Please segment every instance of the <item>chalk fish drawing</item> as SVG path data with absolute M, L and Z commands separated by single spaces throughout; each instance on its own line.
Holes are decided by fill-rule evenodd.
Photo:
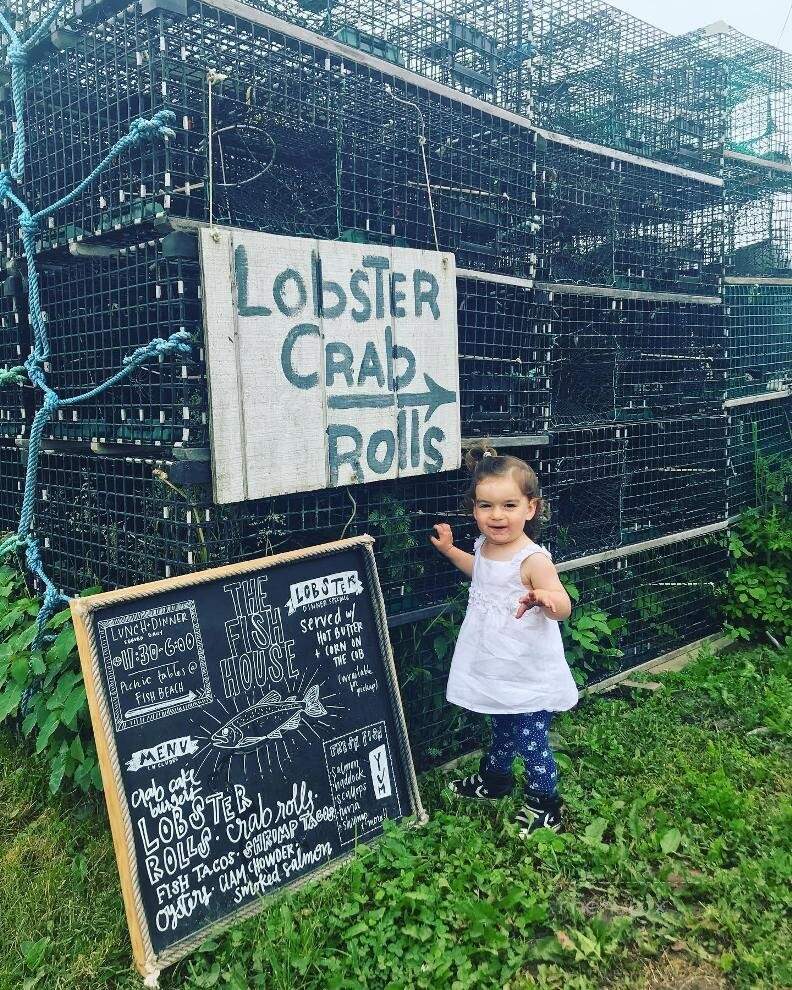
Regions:
M 269 740 L 281 739 L 284 733 L 297 729 L 303 717 L 319 718 L 328 713 L 319 700 L 319 686 L 315 685 L 309 689 L 301 701 L 294 696 L 283 699 L 275 689 L 259 701 L 236 715 L 212 734 L 211 741 L 218 749 L 241 751 L 253 748 Z

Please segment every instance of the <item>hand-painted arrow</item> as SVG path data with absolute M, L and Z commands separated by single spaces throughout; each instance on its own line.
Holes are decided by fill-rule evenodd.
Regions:
M 424 422 L 428 420 L 441 405 L 456 401 L 456 393 L 441 386 L 428 374 L 424 372 L 424 377 L 427 388 L 427 392 L 396 392 L 395 397 L 399 408 L 427 406 Z M 344 395 L 330 396 L 328 400 L 328 407 L 334 409 L 371 408 L 386 408 L 393 405 L 394 397 L 392 393 L 382 395 Z

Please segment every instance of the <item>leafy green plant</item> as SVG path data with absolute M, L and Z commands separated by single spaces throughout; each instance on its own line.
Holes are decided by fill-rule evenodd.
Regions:
M 792 638 L 792 514 L 785 507 L 773 505 L 768 511 L 758 507 L 744 512 L 729 534 L 727 544 L 730 556 L 734 562 L 723 588 L 719 590 L 718 595 L 733 635 L 745 639 L 770 636 L 777 640 Z
M 408 597 L 412 591 L 411 580 L 421 576 L 424 570 L 423 564 L 413 558 L 410 552 L 419 545 L 413 534 L 413 514 L 402 502 L 387 496 L 382 501 L 379 508 L 370 512 L 368 517 L 369 523 L 373 529 L 381 534 L 378 539 L 378 548 L 380 552 L 380 567 L 384 573 L 384 583 L 394 589 L 400 589 L 402 597 Z
M 673 638 L 676 630 L 669 623 L 662 621 L 661 617 L 666 614 L 666 608 L 661 597 L 653 592 L 643 591 L 636 596 L 635 606 L 642 621 L 650 626 L 653 631 L 661 638 Z
M 566 657 L 577 685 L 584 684 L 592 673 L 610 665 L 617 658 L 623 656 L 623 652 L 617 645 L 619 632 L 627 625 L 624 619 L 611 615 L 595 601 L 580 605 L 581 592 L 572 580 L 562 577 L 562 582 L 573 604 L 573 614 L 561 627 Z
M 36 754 L 44 754 L 49 764 L 49 786 L 52 793 L 60 790 L 65 780 L 82 790 L 101 789 L 101 780 L 91 728 L 86 695 L 69 610 L 64 610 L 51 619 L 47 627 L 47 641 L 41 649 L 33 649 L 39 602 L 28 594 L 19 571 L 4 565 L 0 572 L 0 724 L 16 719 L 23 737 L 32 741 Z

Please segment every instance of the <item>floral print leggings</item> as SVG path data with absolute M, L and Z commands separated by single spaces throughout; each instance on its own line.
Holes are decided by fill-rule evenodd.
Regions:
M 554 755 L 549 743 L 548 734 L 554 712 L 538 711 L 532 713 L 491 715 L 492 741 L 486 757 L 485 768 L 500 773 L 507 773 L 511 771 L 514 758 L 518 755 L 523 757 L 525 765 L 525 787 L 535 792 L 549 795 L 555 794 L 558 773 Z

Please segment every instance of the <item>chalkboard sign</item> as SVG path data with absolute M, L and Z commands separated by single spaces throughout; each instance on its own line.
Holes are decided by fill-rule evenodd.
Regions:
M 263 897 L 333 869 L 356 845 L 380 835 L 385 819 L 424 818 L 410 755 L 370 537 L 366 536 L 80 599 L 71 603 L 101 767 L 136 966 L 150 980 L 221 927 L 260 910 Z

